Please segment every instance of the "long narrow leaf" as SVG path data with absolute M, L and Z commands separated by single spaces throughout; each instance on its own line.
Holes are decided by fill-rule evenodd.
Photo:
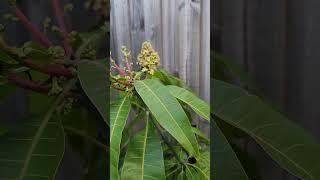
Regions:
M 82 87 L 85 92 L 91 101 L 95 106 L 107 124 L 109 125 L 109 121 L 107 118 L 107 113 L 108 107 L 107 100 L 109 97 L 107 85 L 108 79 L 107 72 L 104 66 L 98 62 L 94 62 L 88 61 L 89 62 L 84 62 L 79 64 L 78 67 L 78 77 L 80 81 Z
M 147 119 L 145 129 L 140 132 L 134 137 L 132 141 L 129 145 L 128 149 L 122 169 L 121 180 L 151 180 L 156 179 L 161 180 L 165 180 L 165 171 L 164 164 L 163 153 L 159 138 L 156 133 L 151 123 Z
M 122 133 L 124 128 L 131 108 L 129 98 L 128 96 L 123 97 L 125 98 L 120 99 L 114 104 L 111 106 L 110 111 L 110 124 L 111 122 L 110 133 L 110 178 L 115 180 L 119 179 L 118 167 L 120 152 L 120 148 L 122 136 Z
M 26 120 L 0 138 L 0 179 L 15 179 L 19 180 L 34 179 L 54 179 L 63 156 L 64 148 L 64 134 L 60 119 L 54 113 L 57 107 L 63 100 L 62 94 L 51 106 L 43 118 L 35 117 L 31 117 Z M 50 103 L 48 101 L 46 96 L 33 94 L 30 100 L 31 113 L 38 112 L 42 112 L 43 108 L 49 107 Z M 72 80 L 65 89 L 65 92 L 70 90 L 76 81 Z
M 162 84 L 156 79 L 146 79 L 148 80 L 138 81 L 135 84 L 135 88 L 142 99 L 161 126 L 169 132 L 189 153 L 190 155 L 195 156 L 199 156 L 199 150 L 197 142 L 194 134 L 187 116 L 179 103 L 169 92 L 167 87 Z
M 229 143 L 217 125 L 216 122 L 212 121 L 211 126 L 213 134 L 213 141 L 211 147 L 213 166 L 212 168 L 213 172 L 213 179 L 222 180 L 236 179 L 239 180 L 247 180 L 249 179 L 246 174 L 240 162 Z
M 210 108 L 208 104 L 204 101 L 199 98 L 194 94 L 186 89 L 171 85 L 170 85 L 166 87 L 168 87 L 171 94 L 175 97 L 179 99 L 187 104 L 199 115 L 210 122 Z
M 294 175 L 306 180 L 311 180 L 320 179 L 320 157 L 318 154 L 320 151 L 320 144 L 317 142 L 301 128 L 295 124 L 291 122 L 284 116 L 267 105 L 256 96 L 250 95 L 245 91 L 235 86 L 216 80 L 212 80 L 211 84 L 215 87 L 214 92 L 214 100 L 213 105 L 214 109 L 213 113 L 221 119 L 233 126 L 237 127 L 247 133 L 256 140 L 267 153 L 284 168 Z

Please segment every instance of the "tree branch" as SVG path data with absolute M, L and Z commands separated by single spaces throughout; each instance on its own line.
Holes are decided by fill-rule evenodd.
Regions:
M 114 84 L 112 84 L 112 87 L 116 89 L 121 91 L 125 91 L 125 89 L 118 86 Z
M 21 22 L 27 30 L 29 30 L 33 36 L 35 38 L 46 47 L 48 48 L 52 46 L 52 44 L 50 40 L 41 32 L 38 29 L 23 13 L 16 5 L 14 8 L 14 10 L 16 15 Z
M 58 0 L 52 0 L 52 4 L 55 15 L 58 22 L 58 24 L 62 33 L 64 40 L 64 46 L 67 57 L 70 57 L 73 52 L 72 48 L 70 44 L 69 35 L 67 31 L 64 19 L 64 13 L 61 8 L 60 1 Z
M 29 90 L 30 90 L 41 93 L 48 93 L 50 89 L 50 86 L 46 85 L 42 85 L 33 81 L 24 79 L 20 77 L 13 73 L 9 74 L 6 77 L 9 82 L 10 83 L 22 88 Z
M 71 71 L 62 65 L 52 64 L 37 64 L 35 63 L 31 60 L 24 60 L 24 64 L 29 67 L 40 72 L 53 76 L 63 76 L 67 78 L 72 78 L 74 75 Z

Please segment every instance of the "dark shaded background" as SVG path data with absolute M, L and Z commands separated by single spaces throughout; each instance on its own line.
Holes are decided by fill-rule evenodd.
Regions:
M 83 162 L 79 157 L 72 149 L 68 139 L 66 139 L 65 153 L 62 164 L 57 175 L 56 180 L 81 180 L 82 175 L 86 173 L 86 162 Z M 83 32 L 89 29 L 99 21 L 93 13 L 84 12 L 84 0 L 62 0 L 60 4 L 64 4 L 68 2 L 74 2 L 74 10 L 67 17 L 66 21 L 69 30 L 75 30 L 79 32 Z M 6 100 L 5 102 L 0 104 L 0 121 L 14 121 L 18 123 L 23 114 L 27 111 L 26 100 L 27 102 L 26 93 L 23 89 L 17 89 L 17 92 Z M 21 0 L 16 2 L 27 17 L 41 29 L 43 21 L 46 17 L 50 17 L 54 22 L 55 20 L 51 7 L 51 1 L 43 0 Z M 32 39 L 30 35 L 19 22 L 8 25 L 6 31 L 6 41 L 13 46 L 21 46 L 23 43 Z M 0 0 L 0 23 L 5 22 L 1 15 L 8 13 L 12 13 L 8 7 L 5 0 Z M 54 36 L 49 36 L 51 40 L 53 40 L 54 44 L 58 44 L 62 41 L 58 41 Z M 108 51 L 106 47 L 104 51 Z
M 258 88 L 281 110 L 287 113 L 290 119 L 296 122 L 302 126 L 316 138 L 320 141 L 320 93 L 320 84 L 318 80 L 320 76 L 320 25 L 319 21 L 320 15 L 320 0 L 258 0 L 254 1 L 248 0 L 213 0 L 211 4 L 211 11 L 214 15 L 211 19 L 212 40 L 215 50 L 222 53 L 235 62 L 243 65 Z M 259 160 L 259 166 L 263 179 L 287 180 L 296 179 L 284 171 L 264 154 L 259 147 L 252 142 L 248 148 L 249 154 Z

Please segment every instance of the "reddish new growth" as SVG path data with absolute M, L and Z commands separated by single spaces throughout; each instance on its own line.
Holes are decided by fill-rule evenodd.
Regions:
M 31 33 L 33 37 L 45 47 L 48 48 L 53 47 L 53 44 L 45 34 L 39 30 L 37 26 L 29 20 L 19 8 L 14 1 L 8 1 L 13 10 L 17 17 L 25 28 L 27 30 Z M 72 78 L 75 74 L 69 69 L 63 65 L 55 64 L 35 64 L 32 60 L 26 59 L 21 62 L 26 66 L 30 68 L 49 75 L 52 77 L 60 77 L 61 76 L 67 78 Z M 52 5 L 59 27 L 63 34 L 63 38 L 64 42 L 63 41 L 65 52 L 65 56 L 69 59 L 73 52 L 69 39 L 69 34 L 67 31 L 64 19 L 64 14 L 61 7 L 59 0 L 52 0 Z M 16 73 L 11 73 L 5 76 L 9 82 L 25 89 L 28 89 L 37 92 L 43 93 L 47 93 L 50 88 L 46 85 L 32 81 L 33 80 L 24 79 L 15 74 Z
M 129 62 L 130 54 L 130 52 L 124 47 L 122 47 L 122 52 L 124 55 L 124 60 L 123 60 L 126 66 L 127 67 L 121 68 L 112 58 L 110 53 L 110 59 L 112 63 L 111 68 L 116 69 L 120 75 L 116 76 L 111 75 L 112 82 L 111 85 L 114 88 L 121 91 L 125 91 L 132 87 L 133 85 L 134 77 L 133 79 L 134 72 L 133 72 L 131 67 L 132 63 Z

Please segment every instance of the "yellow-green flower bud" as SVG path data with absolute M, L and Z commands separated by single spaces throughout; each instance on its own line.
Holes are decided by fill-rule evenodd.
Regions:
M 139 53 L 138 58 L 138 63 L 142 68 L 142 72 L 146 72 L 149 74 L 153 75 L 157 67 L 160 63 L 160 58 L 158 54 L 153 48 L 150 42 L 144 42 L 142 46 L 141 52 Z

